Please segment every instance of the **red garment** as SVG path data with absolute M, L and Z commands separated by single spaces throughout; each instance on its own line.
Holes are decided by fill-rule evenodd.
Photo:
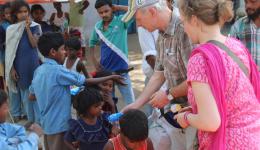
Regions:
M 114 147 L 114 150 L 127 150 L 121 142 L 120 137 L 120 135 L 117 136 L 109 140 L 112 142 L 112 143 Z M 144 146 L 139 147 L 138 150 L 147 150 L 147 140 L 146 140 L 143 145 Z

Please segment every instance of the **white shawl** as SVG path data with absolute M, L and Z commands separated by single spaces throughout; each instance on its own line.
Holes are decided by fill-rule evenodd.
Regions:
M 10 91 L 15 92 L 17 92 L 16 84 L 14 80 L 12 79 L 11 74 L 11 68 L 12 68 L 18 46 L 24 31 L 26 23 L 25 24 L 25 21 L 10 25 L 7 29 L 6 34 L 6 42 L 5 61 L 5 76 L 7 85 Z M 41 35 L 41 29 L 40 25 L 34 22 L 32 22 L 30 26 L 31 27 L 35 26 L 39 26 L 40 32 Z M 42 58 L 41 56 L 40 58 Z M 38 53 L 39 55 L 39 52 Z

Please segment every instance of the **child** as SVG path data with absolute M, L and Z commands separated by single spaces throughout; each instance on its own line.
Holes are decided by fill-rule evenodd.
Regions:
M 114 75 L 102 78 L 95 78 L 97 79 L 90 78 L 86 79 L 84 75 L 78 74 L 80 73 L 70 71 L 62 66 L 65 57 L 64 40 L 62 33 L 45 33 L 39 38 L 38 47 L 40 51 L 45 58 L 44 63 L 36 69 L 34 75 L 31 87 L 30 88 L 30 100 L 35 98 L 39 106 L 41 114 L 41 126 L 43 127 L 45 143 L 45 149 L 52 150 L 65 150 L 70 149 L 64 143 L 64 136 L 65 132 L 69 129 L 68 121 L 71 117 L 71 106 L 70 85 L 82 86 L 84 84 L 88 86 L 102 82 L 112 79 L 122 84 L 122 77 Z
M 108 141 L 103 150 L 153 150 L 153 145 L 151 141 L 148 137 L 148 121 L 146 116 L 142 111 L 138 110 L 129 110 L 121 117 L 119 121 L 120 127 L 120 134 L 113 138 Z
M 107 119 L 108 115 L 107 113 L 102 113 L 103 98 L 101 94 L 100 95 L 100 91 L 94 88 L 86 88 L 77 95 L 77 97 L 74 102 L 74 105 L 80 117 L 78 120 L 73 120 L 72 118 L 69 122 L 70 127 L 65 136 L 65 140 L 69 145 L 75 149 L 78 148 L 81 150 L 89 149 L 94 150 L 103 150 L 103 148 L 110 136 L 112 128 L 112 126 L 108 121 Z
M 37 47 L 37 40 L 41 33 L 41 29 L 40 25 L 30 20 L 29 14 L 30 10 L 29 5 L 25 1 L 21 0 L 16 0 L 12 2 L 12 9 L 11 13 L 13 17 L 15 24 L 10 25 L 7 29 L 6 34 L 6 47 L 5 68 L 5 72 L 7 85 L 10 91 L 19 94 L 15 97 L 21 100 L 25 108 L 28 119 L 31 122 L 39 122 L 39 112 L 38 105 L 34 102 L 28 100 L 29 92 L 29 86 L 32 80 L 34 70 L 39 66 L 39 59 Z M 19 101 L 12 99 L 11 97 L 11 101 Z
M 5 89 L 4 80 L 4 69 L 5 53 L 5 45 L 6 31 L 7 27 L 11 24 L 11 8 L 10 3 L 7 3 L 2 6 L 3 15 L 3 19 L 0 25 L 0 89 Z
M 39 136 L 42 135 L 42 131 L 40 127 L 38 125 L 34 124 L 29 127 L 30 131 L 28 137 L 24 127 L 18 125 L 7 123 L 6 121 L 8 114 L 9 108 L 8 110 L 7 95 L 3 90 L 0 90 L 0 139 L 0 145 L 1 149 L 6 150 L 33 150 L 38 150 L 38 144 Z
M 84 41 L 84 37 L 82 40 L 81 32 L 79 30 L 75 29 L 70 29 L 69 33 L 69 37 L 74 37 L 81 41 L 81 48 L 77 53 L 77 57 L 81 59 L 79 60 L 83 60 L 83 56 L 85 56 L 85 50 Z
M 81 44 L 80 40 L 76 37 L 71 37 L 73 38 L 69 38 L 65 43 L 65 48 L 68 57 L 65 58 L 65 62 L 64 62 L 63 66 L 72 71 L 78 72 L 81 73 L 81 72 L 86 76 L 84 77 L 89 78 L 90 75 L 88 73 L 85 67 L 85 66 L 77 56 L 78 51 L 82 50 L 81 49 Z
M 48 25 L 46 21 L 43 21 L 44 15 L 45 17 L 45 12 L 44 8 L 40 5 L 38 4 L 34 4 L 33 6 L 32 4 L 31 11 L 31 15 L 34 21 L 39 24 L 41 25 L 42 31 L 43 33 L 47 32 L 52 31 L 52 28 L 49 24 Z
M 53 5 L 54 7 L 57 11 L 57 13 L 52 13 L 51 17 L 50 18 L 50 24 L 53 25 L 54 25 L 59 28 L 61 32 L 65 32 L 68 27 L 69 19 L 69 14 L 67 12 L 63 12 L 62 10 L 62 6 L 61 2 L 54 2 Z
M 114 84 L 113 80 L 108 80 L 106 81 L 98 84 L 98 85 L 102 93 L 103 98 L 104 100 L 104 104 L 102 110 L 106 112 L 114 113 L 117 112 L 117 108 L 116 106 L 118 99 L 112 95 Z M 99 73 L 98 71 L 94 77 L 95 78 L 105 77 L 111 75 L 112 75 L 112 73 L 108 71 L 100 71 Z

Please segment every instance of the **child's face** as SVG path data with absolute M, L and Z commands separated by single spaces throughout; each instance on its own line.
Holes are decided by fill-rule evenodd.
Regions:
M 91 106 L 89 110 L 89 114 L 93 116 L 100 116 L 102 112 L 102 108 L 104 103 L 102 102 L 95 104 Z
M 144 146 L 146 143 L 144 139 L 144 141 L 136 142 L 131 141 L 125 136 L 121 133 L 120 135 L 122 142 L 122 143 L 125 147 L 126 149 L 131 150 L 137 150 L 141 147 L 145 147 Z
M 11 9 L 9 8 L 5 8 L 4 13 L 4 18 L 10 22 L 11 22 L 12 19 L 11 14 Z
M 107 80 L 107 81 L 100 83 L 99 86 L 100 87 L 102 91 L 107 92 L 112 92 L 113 88 L 113 80 Z
M 9 108 L 8 107 L 8 103 L 6 102 L 1 105 L 3 106 L 0 106 L 0 123 L 1 123 L 5 122 L 8 114 Z
M 41 10 L 39 9 L 40 10 L 35 10 L 32 14 L 33 19 L 37 22 L 42 21 L 44 17 L 45 13 Z
M 65 45 L 63 45 L 59 47 L 58 51 L 56 51 L 54 50 L 53 54 L 52 54 L 54 59 L 60 64 L 63 64 L 65 59 L 66 52 L 64 46 Z
M 19 10 L 17 14 L 16 15 L 17 18 L 19 22 L 22 21 L 26 20 L 29 15 L 29 12 L 26 6 L 22 6 Z
M 77 55 L 77 51 L 76 50 L 72 50 L 68 47 L 65 47 L 66 53 L 68 57 L 76 57 Z

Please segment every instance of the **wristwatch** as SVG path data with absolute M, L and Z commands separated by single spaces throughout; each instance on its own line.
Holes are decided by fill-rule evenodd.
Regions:
M 166 90 L 166 94 L 169 101 L 172 101 L 174 98 L 170 92 L 170 89 L 172 88 L 170 88 Z

